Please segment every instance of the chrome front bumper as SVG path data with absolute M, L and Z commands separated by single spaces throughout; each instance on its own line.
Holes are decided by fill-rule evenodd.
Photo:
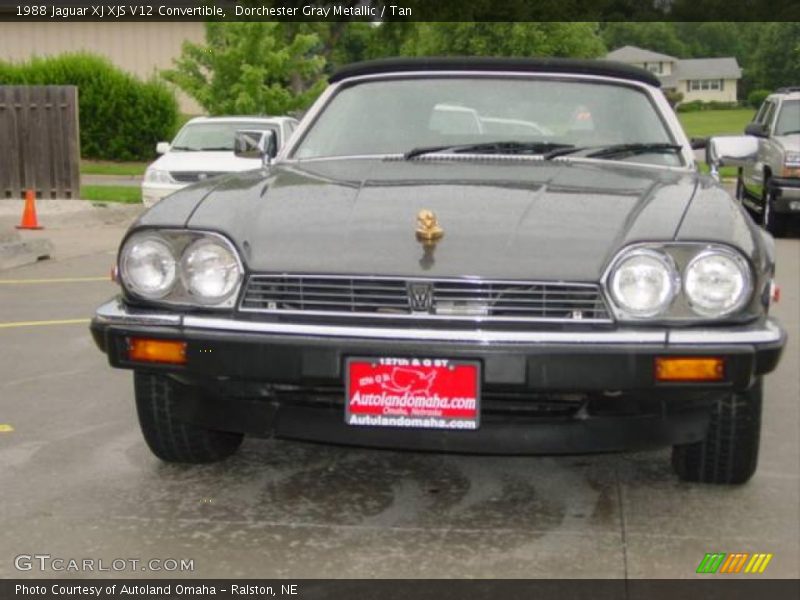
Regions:
M 682 329 L 637 329 L 582 331 L 507 331 L 474 329 L 468 330 L 405 328 L 354 325 L 350 326 L 318 324 L 257 321 L 220 316 L 198 315 L 185 315 L 130 308 L 124 305 L 118 297 L 100 306 L 96 311 L 94 323 L 98 326 L 147 327 L 170 327 L 199 331 L 310 337 L 315 338 L 369 339 L 395 341 L 421 341 L 475 344 L 593 344 L 702 345 L 759 345 L 782 344 L 786 336 L 778 322 L 770 318 L 761 323 L 728 328 Z

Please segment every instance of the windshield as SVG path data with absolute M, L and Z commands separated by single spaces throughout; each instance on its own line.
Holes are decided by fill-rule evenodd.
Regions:
M 783 101 L 775 128 L 775 134 L 777 136 L 800 132 L 800 100 Z
M 278 132 L 276 125 L 260 122 L 235 121 L 237 122 L 207 122 L 189 123 L 182 128 L 172 143 L 171 150 L 178 151 L 233 151 L 235 132 L 239 130 L 274 130 Z
M 500 78 L 430 77 L 364 82 L 340 90 L 327 104 L 293 153 L 294 158 L 311 158 L 356 155 L 405 154 L 416 148 L 488 143 L 500 141 L 542 145 L 557 144 L 590 147 L 637 143 L 675 143 L 646 93 L 631 87 L 597 82 Z M 680 157 L 674 153 L 654 152 L 614 158 L 680 166 Z

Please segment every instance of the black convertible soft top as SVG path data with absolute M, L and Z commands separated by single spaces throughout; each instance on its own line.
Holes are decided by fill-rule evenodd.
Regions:
M 496 71 L 536 73 L 554 73 L 577 74 L 606 76 L 642 82 L 660 88 L 660 81 L 655 75 L 644 69 L 623 63 L 613 61 L 558 58 L 505 58 L 483 57 L 435 57 L 407 58 L 401 57 L 352 63 L 341 68 L 331 75 L 329 79 L 331 83 L 358 76 L 409 71 Z

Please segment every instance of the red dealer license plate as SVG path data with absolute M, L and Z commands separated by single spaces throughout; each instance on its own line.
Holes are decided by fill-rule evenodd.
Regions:
M 356 426 L 462 430 L 473 430 L 479 428 L 480 382 L 480 363 L 473 361 L 459 361 L 446 359 L 406 358 L 348 358 L 346 362 L 345 386 L 346 390 L 345 417 L 347 424 Z

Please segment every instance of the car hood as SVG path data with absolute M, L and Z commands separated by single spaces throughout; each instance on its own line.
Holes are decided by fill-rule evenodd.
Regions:
M 236 157 L 232 151 L 220 152 L 190 152 L 170 151 L 162 156 L 149 166 L 152 168 L 162 170 L 178 172 L 182 171 L 197 172 L 237 172 L 261 168 L 261 159 L 247 159 Z
M 789 135 L 777 136 L 774 139 L 783 147 L 785 151 L 790 152 L 800 152 L 800 134 L 793 134 Z
M 449 160 L 437 157 L 410 161 L 395 159 L 357 159 L 294 162 L 225 178 L 192 188 L 203 200 L 194 207 L 183 194 L 176 194 L 174 214 L 186 214 L 188 227 L 221 231 L 236 243 L 251 271 L 275 272 L 372 274 L 433 277 L 466 276 L 518 279 L 559 279 L 597 282 L 614 252 L 635 240 L 673 240 L 698 182 L 696 174 L 660 168 L 635 167 L 609 161 Z M 415 238 L 416 216 L 422 208 L 434 211 L 444 232 L 442 240 L 427 248 Z M 170 215 L 168 204 L 160 209 Z

